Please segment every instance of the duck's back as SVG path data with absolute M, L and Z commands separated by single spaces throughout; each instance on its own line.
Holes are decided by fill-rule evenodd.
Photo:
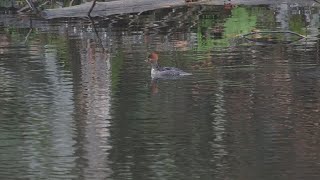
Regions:
M 180 69 L 173 67 L 162 67 L 160 68 L 159 69 L 159 75 L 164 76 L 179 76 L 192 75 L 191 73 L 187 73 L 183 71 Z

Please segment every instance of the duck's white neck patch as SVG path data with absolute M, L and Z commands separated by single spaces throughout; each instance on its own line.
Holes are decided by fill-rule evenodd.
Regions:
M 157 74 L 157 70 L 155 68 L 151 68 L 151 75 L 156 75 Z

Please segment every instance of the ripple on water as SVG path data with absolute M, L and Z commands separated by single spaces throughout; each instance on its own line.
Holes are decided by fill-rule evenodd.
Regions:
M 269 6 L 195 6 L 168 8 L 136 14 L 111 16 L 107 18 L 96 18 L 94 23 L 85 19 L 63 19 L 48 21 L 33 19 L 27 22 L 20 18 L 0 18 L 0 155 L 0 179 L 208 179 L 319 179 L 319 100 L 319 47 L 317 26 L 318 8 L 314 5 L 311 12 L 304 6 L 300 6 L 298 15 L 295 6 L 282 3 Z M 251 31 L 253 27 L 265 30 L 288 29 L 311 34 L 308 38 L 290 43 L 272 43 L 250 42 L 237 35 Z M 149 65 L 143 62 L 150 51 L 159 51 L 161 65 L 178 67 L 194 75 L 182 78 L 151 80 Z M 8 25 L 11 20 L 19 23 Z

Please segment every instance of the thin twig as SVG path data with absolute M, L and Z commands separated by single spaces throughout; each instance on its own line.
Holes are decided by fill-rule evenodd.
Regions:
M 24 44 L 27 42 L 30 35 L 33 30 L 34 29 L 30 28 L 28 33 L 26 37 L 25 38 Z
M 73 6 L 74 0 L 71 0 L 69 4 L 69 6 Z
M 96 0 L 93 0 L 92 6 L 91 7 L 88 13 L 89 18 L 92 11 L 95 6 L 96 2 Z
M 315 2 L 320 4 L 320 2 L 316 0 L 314 0 Z
M 38 11 L 34 4 L 32 0 L 26 0 L 27 3 L 32 10 L 36 13 L 38 13 Z
M 38 6 L 40 8 L 43 6 L 47 5 L 47 4 L 51 2 L 47 1 Z

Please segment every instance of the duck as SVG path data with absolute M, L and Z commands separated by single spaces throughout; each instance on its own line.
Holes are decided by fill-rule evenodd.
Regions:
M 187 76 L 192 75 L 192 73 L 188 73 L 178 68 L 172 67 L 161 67 L 158 63 L 159 56 L 157 52 L 151 52 L 146 61 L 149 63 L 150 63 L 151 69 L 151 77 L 153 78 L 172 77 Z

